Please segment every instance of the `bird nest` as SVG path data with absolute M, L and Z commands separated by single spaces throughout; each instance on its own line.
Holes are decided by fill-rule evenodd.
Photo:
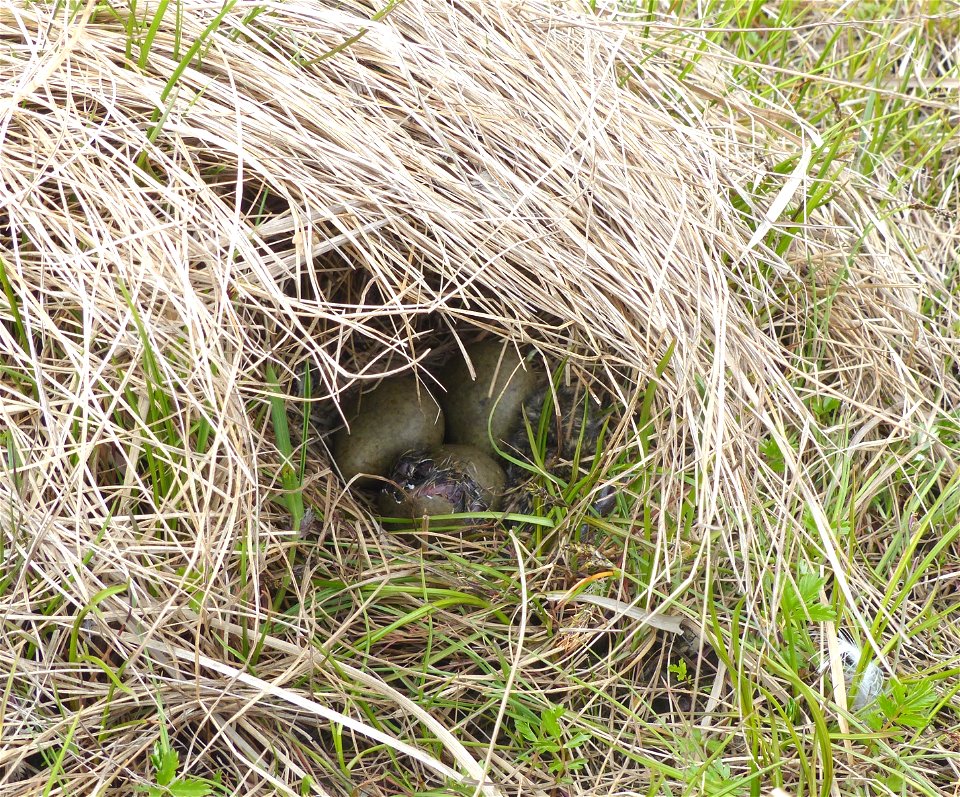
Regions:
M 504 761 L 482 745 L 504 728 L 497 702 L 519 679 L 574 696 L 591 677 L 590 644 L 551 646 L 549 604 L 530 600 L 627 562 L 631 539 L 643 538 L 646 582 L 612 581 L 607 599 L 656 612 L 669 594 L 678 605 L 709 559 L 723 560 L 729 592 L 759 602 L 757 583 L 787 528 L 802 522 L 794 494 L 815 508 L 821 489 L 807 469 L 823 453 L 816 434 L 798 448 L 790 436 L 817 426 L 808 401 L 813 394 L 851 403 L 851 419 L 871 440 L 920 428 L 914 408 L 935 393 L 956 402 L 958 385 L 943 374 L 944 341 L 915 311 L 933 281 L 872 218 L 878 202 L 852 180 L 833 205 L 806 216 L 802 234 L 775 226 L 801 200 L 816 136 L 785 108 L 762 107 L 735 88 L 722 61 L 707 54 L 689 63 L 677 34 L 552 4 L 407 0 L 384 14 L 360 2 L 226 4 L 183 0 L 177 12 L 142 20 L 94 3 L 66 7 L 16 1 L 0 10 L 2 102 L 0 252 L 5 449 L 2 607 L 7 696 L 3 743 L 8 781 L 48 783 L 37 751 L 57 759 L 56 781 L 75 794 L 151 777 L 152 746 L 166 738 L 195 777 L 215 777 L 253 794 L 284 788 L 372 794 L 450 781 L 477 783 L 487 795 L 545 784 L 538 760 Z M 312 426 L 297 427 L 308 403 L 335 420 L 349 397 L 390 375 L 428 370 L 478 336 L 507 340 L 617 412 L 593 486 L 616 477 L 620 499 L 616 518 L 567 507 L 521 537 L 498 525 L 452 554 L 431 540 L 422 549 L 392 536 L 340 478 Z M 820 289 L 837 287 L 819 330 L 817 368 L 808 368 L 802 346 Z M 438 612 L 443 649 L 422 672 L 423 650 L 437 640 L 415 608 L 421 598 Z M 586 522 L 603 531 L 588 541 L 598 566 L 562 562 Z M 621 645 L 650 631 L 643 615 L 620 613 Z M 485 662 L 506 655 L 503 682 Z M 622 720 L 613 703 L 599 721 Z M 590 767 L 606 778 L 602 754 Z

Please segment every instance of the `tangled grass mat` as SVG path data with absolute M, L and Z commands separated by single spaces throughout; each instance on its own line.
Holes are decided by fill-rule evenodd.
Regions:
M 419 794 L 754 793 L 781 784 L 798 795 L 869 777 L 876 760 L 837 737 L 862 723 L 847 699 L 839 628 L 849 629 L 888 675 L 944 665 L 960 641 L 950 623 L 912 623 L 944 596 L 908 579 L 906 555 L 954 549 L 955 523 L 956 303 L 943 266 L 951 257 L 945 221 L 841 169 L 828 202 L 818 191 L 819 133 L 790 107 L 737 88 L 730 60 L 665 19 L 655 25 L 567 4 L 413 0 L 386 7 L 311 2 L 13 3 L 0 7 L 0 407 L 4 456 L 0 569 L 1 657 L 0 794 Z M 584 484 L 545 482 L 539 522 L 396 533 L 336 474 L 312 417 L 336 424 L 342 402 L 384 375 L 423 369 L 483 334 L 530 348 L 618 415 Z M 937 753 L 909 776 L 926 790 L 957 780 L 948 740 L 932 731 L 919 742 Z M 600 518 L 590 503 L 606 484 L 617 486 L 616 510 Z M 871 748 L 882 758 L 892 746 L 881 733 Z M 937 642 L 899 650 L 914 633 Z

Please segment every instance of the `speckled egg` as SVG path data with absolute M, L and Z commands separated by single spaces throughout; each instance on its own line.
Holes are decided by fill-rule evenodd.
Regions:
M 362 394 L 346 414 L 348 426 L 335 433 L 332 442 L 332 455 L 343 477 L 347 482 L 357 476 L 356 485 L 370 484 L 373 476 L 386 476 L 400 455 L 411 449 L 431 449 L 441 444 L 444 437 L 444 415 L 438 403 L 426 386 L 412 375 L 386 378 L 372 390 Z
M 501 445 L 519 423 L 524 402 L 536 389 L 542 378 L 531 364 L 521 359 L 513 345 L 497 338 L 470 345 L 466 350 L 476 374 L 476 380 L 472 379 L 465 360 L 458 356 L 446 366 L 439 377 L 445 392 L 438 395 L 446 416 L 447 442 L 472 446 L 490 454 L 496 453 L 490 437 Z

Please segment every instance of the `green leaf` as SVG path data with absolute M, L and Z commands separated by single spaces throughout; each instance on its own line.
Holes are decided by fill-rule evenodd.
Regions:
M 544 735 L 553 738 L 559 738 L 562 734 L 559 722 L 559 717 L 562 716 L 565 710 L 560 706 L 555 706 L 544 711 L 541 718 L 541 729 Z
M 779 445 L 775 439 L 769 438 L 760 445 L 760 452 L 764 459 L 773 471 L 778 474 L 784 474 L 786 467 L 786 461 L 782 451 Z
M 185 779 L 187 780 L 177 781 L 169 787 L 170 793 L 176 797 L 206 797 L 212 792 L 212 788 L 210 784 L 202 780 L 196 779 Z
M 907 684 L 896 682 L 891 683 L 889 695 L 879 695 L 876 700 L 887 719 L 902 726 L 920 730 L 928 726 L 932 718 L 931 714 L 939 699 L 930 680 L 923 680 L 915 683 Z
M 538 743 L 538 747 L 541 752 L 546 752 L 555 754 L 560 752 L 565 748 L 562 740 L 554 738 L 549 739 L 545 738 Z
M 587 762 L 587 758 L 578 758 L 571 761 L 566 764 L 566 772 L 573 772 L 580 769 L 585 766 Z
M 156 781 L 161 786 L 166 786 L 172 783 L 176 776 L 179 764 L 179 755 L 177 751 L 169 748 L 167 748 L 158 752 L 156 764 Z
M 782 609 L 788 621 L 799 622 L 806 620 L 816 622 L 831 621 L 835 619 L 835 612 L 832 606 L 821 601 L 820 594 L 827 580 L 812 573 L 804 573 L 796 580 L 796 586 L 788 584 L 782 599 Z
M 516 720 L 516 727 L 521 736 L 530 741 L 533 742 L 537 741 L 538 737 L 534 732 L 528 723 L 521 720 Z

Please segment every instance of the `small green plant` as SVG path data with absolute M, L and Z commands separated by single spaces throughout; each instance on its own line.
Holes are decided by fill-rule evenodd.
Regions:
M 842 408 L 842 404 L 840 400 L 834 396 L 825 396 L 817 395 L 810 398 L 805 402 L 812 413 L 822 425 L 834 422 L 838 411 Z
M 560 778 L 585 766 L 586 758 L 574 757 L 574 751 L 592 737 L 587 733 L 580 731 L 568 737 L 561 725 L 561 720 L 566 712 L 562 706 L 551 704 L 538 715 L 523 708 L 524 718 L 514 718 L 515 726 L 519 736 L 527 748 L 521 755 L 521 761 L 536 760 L 547 765 L 550 772 Z
M 704 795 L 720 797 L 720 795 L 738 795 L 745 791 L 746 783 L 739 779 L 734 777 L 731 767 L 721 760 L 717 759 L 709 762 L 696 771 L 696 779 L 691 779 L 691 783 L 699 787 Z
M 825 578 L 810 572 L 802 564 L 797 577 L 786 584 L 781 596 L 779 618 L 784 641 L 784 657 L 790 668 L 796 673 L 801 661 L 814 652 L 806 629 L 808 623 L 818 623 L 836 620 L 836 613 L 833 607 L 822 600 L 821 594 L 826 582 Z
M 682 683 L 686 681 L 688 676 L 686 660 L 681 659 L 675 664 L 668 665 L 668 671 L 674 674 L 678 682 Z
M 783 450 L 777 440 L 771 437 L 764 440 L 760 446 L 760 452 L 768 466 L 776 473 L 783 475 L 786 471 L 786 458 Z M 787 440 L 795 455 L 797 450 L 798 443 L 796 434 L 789 434 Z
M 269 393 L 268 397 L 277 447 L 283 459 L 280 469 L 280 480 L 283 488 L 276 499 L 290 512 L 295 530 L 299 529 L 305 513 L 302 495 L 303 476 L 305 467 L 303 454 L 297 455 L 291 439 L 285 397 L 275 370 L 272 365 L 268 365 L 265 374 Z M 310 390 L 309 372 L 305 372 L 305 389 Z
M 150 763 L 154 770 L 155 785 L 140 786 L 139 791 L 145 793 L 151 797 L 205 797 L 213 793 L 219 786 L 219 778 L 215 781 L 200 778 L 180 777 L 178 773 L 180 764 L 178 752 L 172 747 L 166 727 L 165 717 L 161 706 L 160 711 L 160 737 L 154 745 L 150 758 Z
M 734 773 L 730 765 L 721 758 L 728 742 L 708 739 L 704 738 L 699 732 L 694 731 L 691 738 L 681 742 L 680 748 L 690 764 L 686 769 L 684 775 L 689 789 L 684 793 L 707 797 L 726 797 L 743 794 L 749 786 L 749 779 Z
M 876 731 L 886 726 L 899 726 L 919 731 L 927 727 L 935 715 L 939 698 L 934 688 L 933 679 L 924 679 L 912 682 L 904 682 L 897 679 L 891 679 L 887 690 L 877 696 L 874 704 L 876 708 L 867 715 L 866 720 Z

